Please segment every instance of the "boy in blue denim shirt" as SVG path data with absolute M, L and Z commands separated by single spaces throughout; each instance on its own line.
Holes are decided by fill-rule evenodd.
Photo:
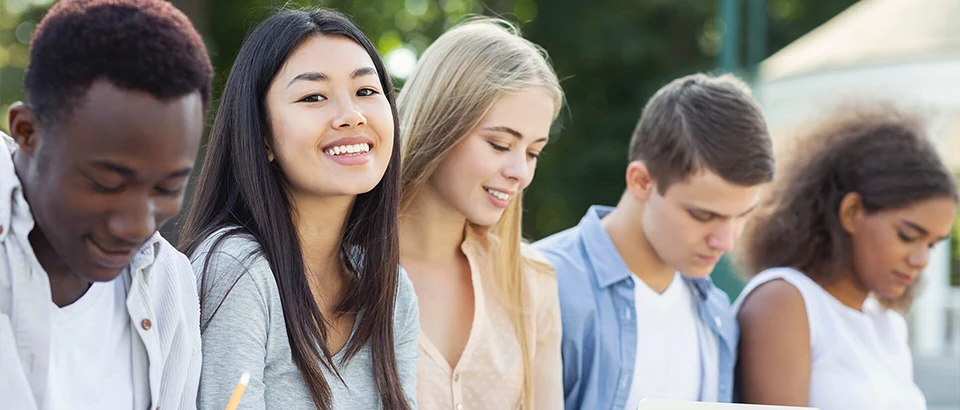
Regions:
M 676 79 L 657 92 L 647 104 L 631 139 L 625 191 L 616 207 L 592 206 L 577 226 L 539 241 L 534 245 L 555 265 L 559 286 L 563 331 L 563 377 L 566 409 L 636 409 L 641 399 L 650 398 L 731 402 L 738 333 L 728 297 L 711 283 L 709 275 L 722 255 L 731 250 L 742 229 L 745 216 L 758 205 L 761 186 L 774 178 L 774 162 L 768 130 L 759 107 L 743 82 L 730 75 L 715 77 L 698 74 Z

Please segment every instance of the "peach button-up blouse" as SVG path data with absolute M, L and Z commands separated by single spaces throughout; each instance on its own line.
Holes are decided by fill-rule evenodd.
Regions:
M 418 401 L 420 410 L 510 410 L 521 409 L 523 405 L 523 366 L 518 338 L 509 319 L 507 308 L 500 301 L 499 290 L 494 280 L 495 275 L 493 250 L 500 244 L 494 236 L 468 228 L 466 237 L 461 247 L 469 262 L 475 298 L 474 320 L 466 346 L 458 363 L 452 368 L 440 351 L 421 333 L 419 338 Z M 524 266 L 527 294 L 533 309 L 526 325 L 530 336 L 529 353 L 532 357 L 533 405 L 536 409 L 563 409 L 560 311 L 556 277 L 551 265 L 531 248 L 524 246 L 522 252 L 528 261 Z

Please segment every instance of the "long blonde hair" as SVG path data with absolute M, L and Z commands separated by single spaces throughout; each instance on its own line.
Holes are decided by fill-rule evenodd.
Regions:
M 500 19 L 477 18 L 456 26 L 439 37 L 424 53 L 398 98 L 402 139 L 401 215 L 405 212 L 449 152 L 475 128 L 502 95 L 530 88 L 542 88 L 554 101 L 554 120 L 559 113 L 563 103 L 562 89 L 543 49 L 522 37 L 516 27 Z M 521 253 L 521 233 L 522 195 L 516 195 L 497 224 L 491 227 L 472 227 L 493 233 L 501 241 L 495 262 L 498 269 L 496 278 L 519 340 L 524 367 L 524 408 L 533 408 L 530 345 L 533 336 L 525 330 L 530 309 L 524 295 L 523 265 L 530 263 Z

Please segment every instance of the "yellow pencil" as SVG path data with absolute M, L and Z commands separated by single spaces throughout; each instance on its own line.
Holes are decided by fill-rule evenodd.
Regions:
M 236 410 L 240 402 L 242 396 L 245 390 L 246 385 L 249 381 L 250 376 L 248 372 L 244 372 L 241 377 L 239 382 L 236 387 L 226 408 L 226 410 Z

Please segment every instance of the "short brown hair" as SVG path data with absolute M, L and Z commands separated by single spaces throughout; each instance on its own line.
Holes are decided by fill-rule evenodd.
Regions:
M 659 193 L 664 194 L 669 186 L 703 170 L 710 170 L 729 183 L 744 186 L 751 186 L 771 181 L 774 175 L 774 158 L 768 129 L 758 104 L 752 97 L 749 87 L 735 76 L 727 74 L 715 77 L 702 74 L 693 74 L 674 80 L 659 90 L 647 103 L 630 141 L 629 161 L 643 161 L 657 183 Z

